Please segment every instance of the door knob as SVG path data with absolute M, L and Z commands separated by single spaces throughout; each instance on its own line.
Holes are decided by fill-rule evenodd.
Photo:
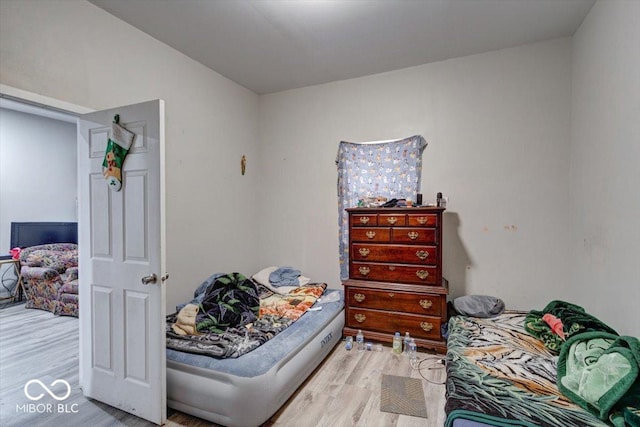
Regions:
M 157 278 L 156 274 L 152 274 L 144 277 L 142 277 L 141 281 L 143 285 L 155 284 L 157 280 Z

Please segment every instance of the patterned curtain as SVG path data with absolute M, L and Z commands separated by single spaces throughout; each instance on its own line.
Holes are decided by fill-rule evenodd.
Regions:
M 399 199 L 403 198 L 415 200 L 416 194 L 419 190 L 422 164 L 421 155 L 427 144 L 422 136 L 418 135 L 404 139 L 390 142 L 374 143 L 360 143 L 340 142 L 336 161 L 338 172 L 338 180 L 337 187 L 338 195 L 340 272 L 341 280 L 348 279 L 349 252 L 348 237 L 348 216 L 345 209 L 351 207 L 356 207 L 360 198 L 381 196 L 390 199 L 394 198 Z

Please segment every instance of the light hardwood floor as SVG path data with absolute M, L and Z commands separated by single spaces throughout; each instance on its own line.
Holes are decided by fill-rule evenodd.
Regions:
M 85 398 L 78 386 L 78 319 L 57 316 L 41 310 L 25 309 L 24 304 L 0 309 L 0 425 L 4 427 L 21 426 L 59 426 L 64 427 L 87 426 L 152 426 L 153 424 L 99 402 Z M 428 419 L 387 413 L 379 411 L 381 374 L 385 374 L 421 378 L 420 373 L 411 369 L 406 357 L 392 354 L 387 345 L 382 352 L 370 351 L 346 351 L 342 345 L 337 345 L 329 356 L 289 400 L 263 427 L 313 427 L 318 426 L 335 427 L 360 426 L 435 427 L 444 425 L 444 386 L 422 380 L 427 405 Z M 41 400 L 53 404 L 50 410 L 43 405 L 34 413 L 20 409 L 30 402 L 24 395 L 24 386 L 28 380 L 37 379 L 48 385 L 60 377 L 71 384 L 71 394 L 63 403 L 64 407 L 58 407 L 58 403 L 50 398 Z M 167 427 L 185 426 L 198 427 L 215 425 L 210 422 L 169 409 Z M 443 382 L 445 369 L 422 370 L 424 376 L 433 382 Z M 420 358 L 429 360 L 430 365 L 432 356 L 426 353 L 419 353 Z

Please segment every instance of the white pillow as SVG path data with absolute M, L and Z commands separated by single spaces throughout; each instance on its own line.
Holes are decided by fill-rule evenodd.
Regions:
M 305 285 L 310 282 L 310 278 L 303 276 L 298 276 L 299 286 L 284 286 L 276 287 L 272 285 L 269 279 L 271 273 L 275 271 L 279 268 L 274 266 L 265 268 L 252 276 L 254 280 L 263 285 L 274 292 L 280 294 L 287 294 L 296 289 L 300 286 Z
M 270 284 L 269 277 L 271 273 L 278 269 L 278 267 L 273 266 L 275 267 L 269 267 L 265 268 L 252 276 L 253 279 L 259 283 L 265 286 L 270 286 Z

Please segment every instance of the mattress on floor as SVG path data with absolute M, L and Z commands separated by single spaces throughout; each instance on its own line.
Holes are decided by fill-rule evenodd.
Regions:
M 449 323 L 449 336 L 447 344 L 447 373 L 445 410 L 447 414 L 446 427 L 521 426 L 532 427 L 543 426 L 558 427 L 603 427 L 608 425 L 571 401 L 559 391 L 556 382 L 558 357 L 549 351 L 541 341 L 527 333 L 524 328 L 525 313 L 515 312 L 506 312 L 499 316 L 487 319 L 459 316 L 453 317 Z
M 330 351 L 341 339 L 342 328 L 344 324 L 344 300 L 342 290 L 331 290 L 324 294 L 325 299 L 333 292 L 339 292 L 340 301 L 326 303 L 318 302 L 312 308 L 323 307 L 318 311 L 308 311 L 289 327 L 256 349 L 237 358 L 227 359 L 217 359 L 212 357 L 167 349 L 167 402 L 169 407 L 227 426 L 258 426 L 277 411 L 322 361 Z
M 453 421 L 452 427 L 494 427 L 493 425 L 487 424 L 480 422 L 462 418 L 458 418 Z

